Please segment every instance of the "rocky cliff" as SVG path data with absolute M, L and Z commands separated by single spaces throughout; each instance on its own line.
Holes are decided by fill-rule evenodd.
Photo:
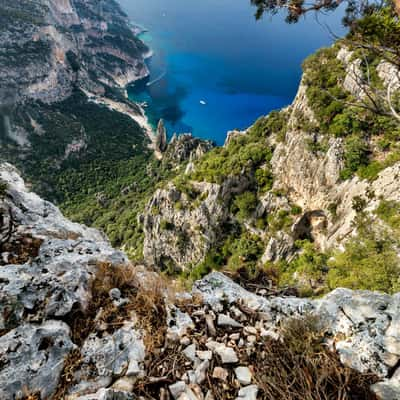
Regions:
M 149 54 L 149 50 L 141 41 L 136 38 L 126 16 L 115 1 L 101 2 L 86 0 L 45 0 L 35 2 L 17 1 L 12 3 L 4 2 L 1 6 L 2 16 L 0 63 L 0 79 L 3 96 L 7 96 L 2 102 L 13 101 L 18 104 L 34 99 L 49 103 L 62 100 L 70 96 L 75 85 L 91 92 L 104 94 L 104 85 L 124 88 L 127 84 L 149 74 L 143 59 Z
M 166 285 L 156 289 L 157 275 L 141 268 L 131 266 L 124 254 L 111 248 L 106 238 L 100 232 L 67 221 L 57 208 L 28 191 L 15 167 L 3 163 L 0 167 L 1 195 L 1 243 L 2 265 L 0 269 L 1 304 L 0 309 L 0 391 L 2 399 L 68 399 L 91 400 L 148 398 L 173 399 L 228 399 L 284 398 L 274 385 L 281 368 L 272 349 L 277 349 L 284 354 L 279 340 L 287 340 L 287 329 L 310 329 L 302 320 L 315 325 L 307 339 L 318 337 L 325 342 L 317 357 L 324 353 L 329 365 L 336 365 L 336 375 L 329 375 L 334 381 L 331 394 L 342 389 L 346 400 L 355 397 L 372 400 L 374 391 L 379 399 L 397 399 L 400 393 L 397 372 L 400 355 L 399 318 L 399 297 L 370 292 L 339 289 L 318 300 L 273 296 L 265 289 L 256 293 L 247 290 L 222 273 L 213 273 L 195 283 L 191 292 L 171 296 Z M 313 370 L 307 379 L 313 394 L 326 390 L 324 377 L 314 381 Z M 290 370 L 295 383 L 301 383 L 301 366 L 293 365 Z
M 381 117 L 366 110 L 367 81 L 363 71 L 362 61 L 348 45 L 341 42 L 328 49 L 322 50 L 305 62 L 303 78 L 292 106 L 262 118 L 245 132 L 231 132 L 223 148 L 213 150 L 195 163 L 190 170 L 163 189 L 157 191 L 147 205 L 144 221 L 146 259 L 161 268 L 168 264 L 174 269 L 189 271 L 194 268 L 206 269 L 229 264 L 234 268 L 263 266 L 286 262 L 285 270 L 295 272 L 292 262 L 304 252 L 305 242 L 311 242 L 316 252 L 326 255 L 325 266 L 319 265 L 318 281 L 327 273 L 329 255 L 337 249 L 344 250 L 348 241 L 359 234 L 367 224 L 383 238 L 387 234 L 393 238 L 393 253 L 397 253 L 397 227 L 381 214 L 386 205 L 397 215 L 396 206 L 400 202 L 398 176 L 400 168 L 397 138 L 398 121 L 387 111 Z M 385 67 L 385 61 L 374 59 L 376 81 L 372 85 L 383 87 L 397 77 L 397 71 Z M 382 149 L 382 143 L 387 140 L 387 146 Z
M 75 192 L 74 183 L 68 180 L 69 174 L 62 176 L 65 170 L 71 168 L 77 171 L 102 163 L 105 159 L 117 162 L 148 153 L 149 138 L 152 134 L 142 109 L 127 99 L 125 86 L 148 75 L 148 70 L 144 60 L 152 54 L 144 43 L 137 38 L 137 29 L 132 26 L 116 1 L 64 0 L 19 1 L 14 2 L 1 1 L 0 8 L 0 118 L 0 157 L 19 166 L 40 192 L 55 200 L 62 201 L 66 191 Z M 122 142 L 125 149 L 117 148 Z

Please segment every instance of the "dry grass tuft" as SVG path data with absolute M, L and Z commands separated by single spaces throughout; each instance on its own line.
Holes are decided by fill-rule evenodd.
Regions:
M 255 367 L 255 379 L 261 390 L 261 399 L 286 400 L 376 400 L 376 396 L 370 391 L 370 385 L 377 382 L 378 378 L 374 375 L 369 373 L 360 373 L 341 364 L 338 355 L 328 349 L 324 343 L 324 337 L 315 317 L 307 317 L 303 319 L 294 319 L 287 322 L 282 328 L 282 341 L 267 340 L 253 353 L 252 358 L 247 361 Z
M 75 371 L 79 368 L 82 363 L 82 358 L 79 348 L 71 352 L 66 359 L 64 365 L 63 371 L 60 377 L 60 381 L 56 393 L 51 397 L 55 400 L 64 399 L 70 386 L 74 381 L 74 377 Z
M 73 310 L 66 320 L 71 328 L 72 341 L 80 347 L 88 336 L 100 326 L 105 327 L 107 332 L 111 333 L 118 329 L 128 320 L 135 316 L 138 329 L 142 329 L 144 334 L 144 341 L 149 358 L 153 358 L 154 354 L 164 343 L 167 326 L 166 319 L 166 299 L 169 293 L 167 282 L 156 275 L 139 274 L 137 270 L 131 265 L 115 265 L 108 263 L 99 263 L 91 287 L 92 298 L 87 310 Z M 81 357 L 79 349 L 71 353 L 65 364 L 60 384 L 56 394 L 53 399 L 63 399 L 70 386 L 74 383 L 74 374 L 81 364 Z M 114 305 L 109 293 L 112 288 L 118 288 L 121 292 L 122 298 L 130 299 L 128 303 L 119 307 Z
M 17 400 L 41 400 L 41 396 L 40 393 L 35 393 L 37 394 L 29 394 L 25 395 L 21 398 L 17 398 Z

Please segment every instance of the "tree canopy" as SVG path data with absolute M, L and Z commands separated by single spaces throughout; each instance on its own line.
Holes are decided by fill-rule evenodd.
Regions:
M 343 4 L 346 6 L 344 19 L 343 21 L 346 26 L 350 26 L 361 17 L 373 10 L 389 5 L 397 10 L 400 10 L 400 0 L 397 0 L 385 2 L 362 0 L 312 0 L 308 1 L 302 0 L 251 0 L 251 4 L 257 8 L 256 14 L 256 18 L 259 19 L 266 14 L 274 15 L 283 10 L 286 14 L 286 21 L 290 23 L 297 23 L 300 17 L 311 11 L 320 11 L 325 12 L 334 10 Z

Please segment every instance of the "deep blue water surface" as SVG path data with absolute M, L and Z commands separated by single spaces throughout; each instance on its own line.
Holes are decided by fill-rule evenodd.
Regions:
M 175 132 L 191 132 L 197 136 L 213 140 L 219 144 L 223 143 L 227 131 L 235 128 L 244 129 L 253 123 L 258 117 L 283 106 L 290 104 L 295 95 L 301 75 L 301 64 L 304 58 L 322 46 L 330 45 L 333 39 L 323 24 L 328 23 L 330 30 L 339 35 L 344 33 L 340 23 L 341 13 L 337 12 L 324 16 L 309 15 L 305 20 L 295 25 L 287 25 L 279 15 L 273 18 L 267 17 L 260 21 L 254 19 L 255 9 L 249 5 L 250 0 L 118 0 L 133 22 L 149 31 L 140 36 L 154 50 L 154 55 L 148 62 L 151 73 L 150 78 L 137 83 L 128 90 L 131 100 L 148 102 L 147 115 L 154 126 L 160 118 L 164 118 L 170 135 Z M 152 85 L 145 85 L 159 77 L 163 78 Z

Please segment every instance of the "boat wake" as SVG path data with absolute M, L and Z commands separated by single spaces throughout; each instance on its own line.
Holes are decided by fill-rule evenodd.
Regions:
M 162 74 L 155 79 L 150 81 L 151 82 L 146 83 L 147 88 L 148 87 L 153 85 L 161 80 L 166 76 L 167 72 L 165 70 Z

